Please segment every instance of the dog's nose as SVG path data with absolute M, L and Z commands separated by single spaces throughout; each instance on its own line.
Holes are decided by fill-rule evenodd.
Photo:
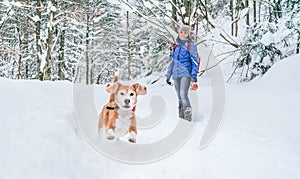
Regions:
M 127 106 L 130 102 L 130 100 L 129 99 L 125 99 L 124 101 L 126 105 L 127 103 Z

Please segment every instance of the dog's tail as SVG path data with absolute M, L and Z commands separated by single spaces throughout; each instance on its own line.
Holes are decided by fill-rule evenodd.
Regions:
M 117 72 L 115 72 L 114 77 L 114 82 L 113 80 L 114 83 L 119 81 L 119 73 Z M 114 102 L 115 100 L 115 95 L 114 94 L 110 94 L 110 97 L 109 102 Z
M 117 72 L 115 72 L 114 77 L 114 82 L 118 82 L 119 78 L 119 73 Z

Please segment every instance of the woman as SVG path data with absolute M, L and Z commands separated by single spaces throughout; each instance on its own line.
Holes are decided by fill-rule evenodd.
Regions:
M 196 45 L 192 41 L 189 37 L 190 29 L 189 25 L 182 25 L 180 28 L 177 40 L 175 45 L 172 51 L 171 62 L 168 69 L 166 76 L 166 83 L 171 84 L 170 80 L 171 76 L 173 77 L 175 89 L 177 94 L 179 107 L 178 106 L 179 112 L 179 117 L 189 121 L 193 120 L 192 119 L 192 110 L 189 98 L 188 93 L 190 87 L 190 83 L 192 82 L 196 83 L 197 81 L 198 64 L 197 51 Z M 190 44 L 190 48 L 188 51 L 187 45 L 188 41 Z

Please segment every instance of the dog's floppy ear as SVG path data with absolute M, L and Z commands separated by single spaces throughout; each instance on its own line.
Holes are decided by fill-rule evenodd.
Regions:
M 135 83 L 134 85 L 133 83 L 133 86 L 135 89 L 138 95 L 143 95 L 147 94 L 147 88 L 145 86 L 141 86 L 139 83 Z
M 115 93 L 117 90 L 119 86 L 119 83 L 110 83 L 106 85 L 106 91 L 109 93 Z

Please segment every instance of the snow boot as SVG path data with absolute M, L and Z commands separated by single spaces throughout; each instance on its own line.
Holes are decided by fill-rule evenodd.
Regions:
M 191 121 L 192 119 L 192 108 L 190 107 L 183 107 L 183 116 L 184 114 L 183 119 L 184 119 L 188 121 Z
M 184 112 L 183 107 L 179 106 L 181 107 L 178 107 L 178 114 L 179 118 L 183 118 L 184 116 Z

